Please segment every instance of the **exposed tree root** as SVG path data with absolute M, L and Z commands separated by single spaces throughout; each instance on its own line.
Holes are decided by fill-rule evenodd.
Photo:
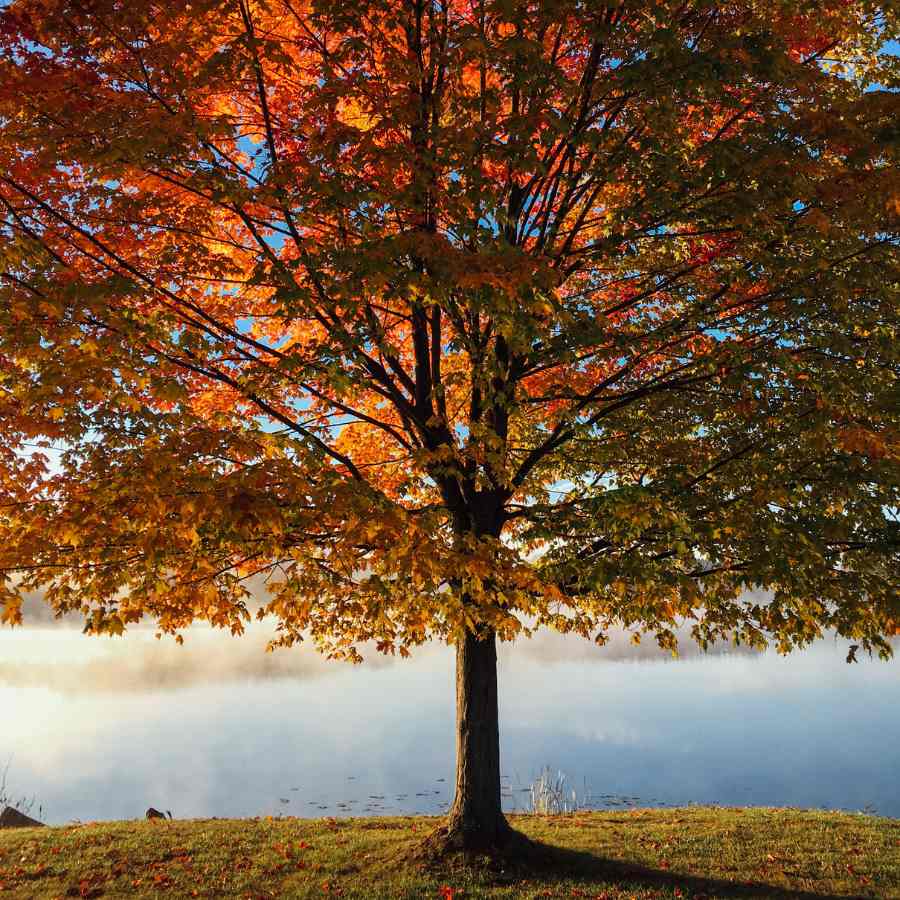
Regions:
M 534 842 L 511 827 L 502 816 L 494 828 L 467 829 L 459 820 L 451 819 L 430 833 L 421 841 L 406 850 L 402 857 L 402 862 L 429 867 L 449 867 L 475 865 L 482 869 L 492 869 L 500 873 L 530 868 L 543 862 L 548 848 Z

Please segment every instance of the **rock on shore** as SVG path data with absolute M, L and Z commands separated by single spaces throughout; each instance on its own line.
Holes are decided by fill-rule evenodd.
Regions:
M 0 813 L 0 829 L 43 826 L 45 824 L 26 815 L 20 811 L 7 805 Z

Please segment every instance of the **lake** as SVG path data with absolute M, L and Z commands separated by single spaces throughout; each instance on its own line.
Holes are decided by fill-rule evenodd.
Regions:
M 9 761 L 8 787 L 14 795 L 35 795 L 49 823 L 138 817 L 151 805 L 172 811 L 174 817 L 383 814 L 442 811 L 451 799 L 454 757 L 452 653 L 444 646 L 428 645 L 407 661 L 370 655 L 360 667 L 323 660 L 306 646 L 264 654 L 267 629 L 256 625 L 241 639 L 205 628 L 192 628 L 183 648 L 140 627 L 123 638 L 87 638 L 72 626 L 40 623 L 19 630 L 0 629 L 0 766 Z M 573 637 L 547 635 L 500 649 L 502 764 L 507 808 L 522 810 L 529 802 L 528 786 L 545 765 L 564 774 L 586 804 L 598 808 L 701 804 L 798 806 L 871 811 L 900 817 L 900 662 L 867 659 L 848 666 L 846 641 L 824 640 L 791 657 L 732 651 L 670 658 L 644 645 L 635 649 L 621 634 L 603 649 Z

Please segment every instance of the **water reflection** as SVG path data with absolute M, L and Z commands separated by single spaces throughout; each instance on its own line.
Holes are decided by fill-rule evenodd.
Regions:
M 323 660 L 307 647 L 265 655 L 266 630 L 257 627 L 242 640 L 198 627 L 182 649 L 139 628 L 124 639 L 87 639 L 75 629 L 42 624 L 26 629 L 0 631 L 0 762 L 13 755 L 9 784 L 16 793 L 35 793 L 51 822 L 139 817 L 149 805 L 172 810 L 175 816 L 332 815 L 441 811 L 451 800 L 453 755 L 453 658 L 447 648 L 428 646 L 406 662 L 372 655 L 360 668 Z M 900 662 L 845 664 L 846 646 L 829 640 L 791 658 L 731 652 L 670 661 L 651 647 L 632 648 L 623 635 L 602 649 L 576 639 L 551 635 L 503 648 L 500 661 L 502 746 L 506 806 L 522 808 L 528 801 L 527 786 L 544 764 L 565 772 L 580 794 L 599 807 L 700 803 L 818 806 L 857 809 L 873 807 L 884 814 L 900 816 L 900 725 L 895 713 L 900 696 Z

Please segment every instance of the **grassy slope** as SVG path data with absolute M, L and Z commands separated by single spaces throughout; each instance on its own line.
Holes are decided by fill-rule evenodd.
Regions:
M 514 825 L 534 839 L 560 849 L 551 870 L 508 873 L 459 866 L 429 871 L 395 862 L 402 850 L 435 826 L 437 820 L 427 818 L 226 820 L 108 823 L 0 832 L 0 898 L 101 897 L 276 897 L 441 898 L 516 897 L 666 898 L 787 897 L 801 898 L 854 897 L 900 898 L 900 820 L 797 810 L 694 808 L 595 813 L 565 817 L 514 817 Z

